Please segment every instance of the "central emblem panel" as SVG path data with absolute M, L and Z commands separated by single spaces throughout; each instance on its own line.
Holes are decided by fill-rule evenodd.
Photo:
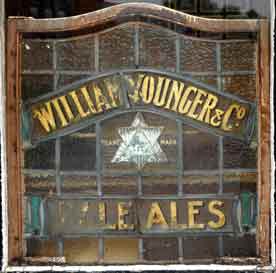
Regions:
M 111 163 L 119 163 L 124 162 L 135 163 L 138 169 L 142 169 L 146 163 L 150 163 L 169 162 L 166 155 L 161 148 L 159 142 L 158 144 L 158 139 L 163 131 L 164 127 L 151 127 L 146 123 L 142 113 L 137 113 L 130 127 L 123 127 L 118 129 L 118 132 L 122 139 L 123 140 L 113 158 Z

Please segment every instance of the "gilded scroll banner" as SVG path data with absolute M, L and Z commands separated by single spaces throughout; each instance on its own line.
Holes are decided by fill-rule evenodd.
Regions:
M 230 94 L 222 93 L 197 83 L 190 79 L 176 78 L 171 75 L 163 74 L 152 72 L 137 72 L 135 71 L 105 76 L 79 83 L 64 90 L 51 93 L 27 104 L 27 108 L 32 126 L 31 137 L 33 142 L 53 136 L 58 133 L 73 129 L 87 122 L 92 122 L 104 115 L 125 111 L 161 111 L 176 118 L 183 119 L 187 122 L 199 127 L 214 130 L 217 134 L 228 135 L 242 139 L 248 140 L 253 132 L 254 110 L 254 105 Z

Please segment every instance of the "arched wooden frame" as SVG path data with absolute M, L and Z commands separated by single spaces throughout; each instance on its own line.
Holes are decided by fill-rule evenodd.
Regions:
M 23 188 L 21 166 L 22 149 L 20 135 L 21 89 L 20 81 L 21 57 L 20 46 L 23 33 L 53 33 L 63 31 L 76 31 L 109 23 L 115 20 L 124 20 L 136 16 L 157 19 L 192 28 L 197 30 L 217 33 L 222 32 L 253 32 L 258 33 L 256 88 L 258 115 L 258 138 L 259 142 L 258 149 L 258 204 L 257 243 L 257 253 L 262 265 L 270 265 L 270 197 L 271 193 L 270 128 L 271 124 L 270 119 L 270 50 L 269 46 L 270 42 L 269 22 L 265 20 L 239 20 L 207 19 L 189 15 L 160 6 L 151 4 L 124 4 L 91 13 L 69 18 L 53 19 L 38 19 L 19 17 L 9 18 L 7 33 L 7 60 L 6 75 L 7 79 L 6 104 L 7 175 L 8 195 L 8 263 L 11 265 L 23 257 Z

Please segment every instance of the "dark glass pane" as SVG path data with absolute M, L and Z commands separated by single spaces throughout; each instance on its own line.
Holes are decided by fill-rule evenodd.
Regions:
M 93 128 L 87 129 L 61 138 L 61 170 L 82 170 L 91 171 L 95 169 L 96 155 L 96 135 Z
M 38 97 L 45 94 L 52 92 L 54 89 L 54 84 L 53 86 L 54 80 L 54 76 L 49 74 L 35 74 L 29 75 L 31 74 L 27 75 L 22 75 L 22 96 L 23 100 L 26 100 L 32 98 Z
M 175 238 L 146 238 L 148 239 L 143 239 L 144 255 L 144 259 L 150 261 L 170 261 L 172 260 L 177 261 L 178 257 L 178 240 Z
M 99 35 L 99 58 L 100 70 L 102 71 L 114 69 L 133 68 L 135 63 L 134 40 L 134 24 L 125 24 L 127 25 L 117 27 L 104 33 Z
M 86 70 L 93 71 L 95 66 L 94 61 L 94 41 L 93 36 L 84 37 L 75 39 L 70 39 L 57 42 L 56 48 L 57 52 L 57 69 L 60 70 L 72 70 L 70 71 L 77 70 L 75 71 Z
M 256 46 L 255 42 L 251 41 L 246 41 L 244 42 L 228 42 L 222 43 L 221 49 L 222 49 L 221 53 L 222 61 L 222 66 L 224 71 L 235 71 L 239 70 L 250 71 L 255 71 L 256 61 Z
M 33 40 L 24 39 L 22 45 L 22 69 L 25 70 L 49 70 L 53 69 L 53 41 Z
M 213 258 L 213 259 L 219 256 L 219 250 L 218 245 L 219 247 L 218 241 L 218 237 L 196 237 L 192 238 L 183 238 L 183 254 L 184 260 L 187 259 L 187 260 L 192 259 L 207 259 Z M 201 261 L 204 263 L 204 261 L 202 260 Z
M 225 6 L 225 0 L 200 0 L 200 12 L 205 13 L 222 13 Z
M 218 137 L 212 135 L 193 128 L 185 125 L 183 131 L 183 158 L 184 170 L 203 170 L 218 169 Z
M 249 11 L 250 7 L 250 0 L 226 0 L 227 3 L 226 8 L 226 12 L 233 13 L 231 12 L 238 13 L 245 13 Z
M 57 77 L 57 88 L 61 88 L 65 86 L 76 82 L 87 78 L 91 75 L 85 75 L 87 74 L 81 75 L 74 75 L 62 74 L 58 74 Z
M 25 159 L 24 157 L 25 164 L 24 164 L 26 169 L 54 169 L 55 167 L 55 141 L 48 141 L 37 145 L 36 147 L 29 149 L 25 151 Z
M 232 139 L 230 138 L 224 138 L 224 167 L 227 168 L 251 168 L 255 169 L 257 166 L 257 146 L 253 145 L 253 143 L 251 143 L 252 145 L 247 144 L 241 141 Z
M 225 256 L 236 257 L 252 257 L 256 256 L 256 242 L 255 235 L 245 234 L 242 236 L 237 236 L 239 237 L 231 236 L 225 236 L 223 237 L 224 245 L 224 252 Z
M 175 71 L 176 67 L 176 44 L 175 46 L 176 35 L 172 32 L 162 28 L 156 26 L 150 25 L 139 25 L 139 48 L 140 58 L 139 65 L 144 66 L 157 68 L 173 71 Z
M 56 257 L 58 256 L 57 243 L 55 240 L 48 240 L 32 239 L 28 239 L 27 242 L 27 257 Z
M 234 76 L 226 76 L 223 78 L 224 88 L 225 92 L 233 94 L 250 101 L 255 101 L 256 97 L 256 76 L 254 75 L 236 75 Z
M 214 42 L 200 41 L 200 40 L 184 38 L 185 39 L 181 39 L 180 54 L 180 66 L 181 72 L 191 71 L 192 72 L 200 72 L 215 71 L 217 70 L 216 57 L 216 45 Z

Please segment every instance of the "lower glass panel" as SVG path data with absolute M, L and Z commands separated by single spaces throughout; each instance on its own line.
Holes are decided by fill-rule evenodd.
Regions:
M 144 260 L 149 261 L 162 261 L 162 263 L 166 262 L 167 261 L 171 262 L 173 261 L 177 262 L 178 258 L 178 239 L 176 238 L 148 238 L 143 240 L 144 256 Z
M 64 255 L 67 263 L 70 264 L 88 264 L 95 263 L 98 259 L 98 241 L 97 239 L 85 238 L 80 238 L 76 239 L 68 239 L 64 240 Z
M 57 257 L 58 255 L 58 251 L 57 244 L 55 240 L 51 240 L 35 239 L 27 239 L 26 244 L 27 242 L 27 257 Z
M 104 239 L 104 262 L 109 263 L 134 263 L 138 261 L 139 259 L 139 254 L 138 239 L 118 238 L 119 239 L 108 238 Z

